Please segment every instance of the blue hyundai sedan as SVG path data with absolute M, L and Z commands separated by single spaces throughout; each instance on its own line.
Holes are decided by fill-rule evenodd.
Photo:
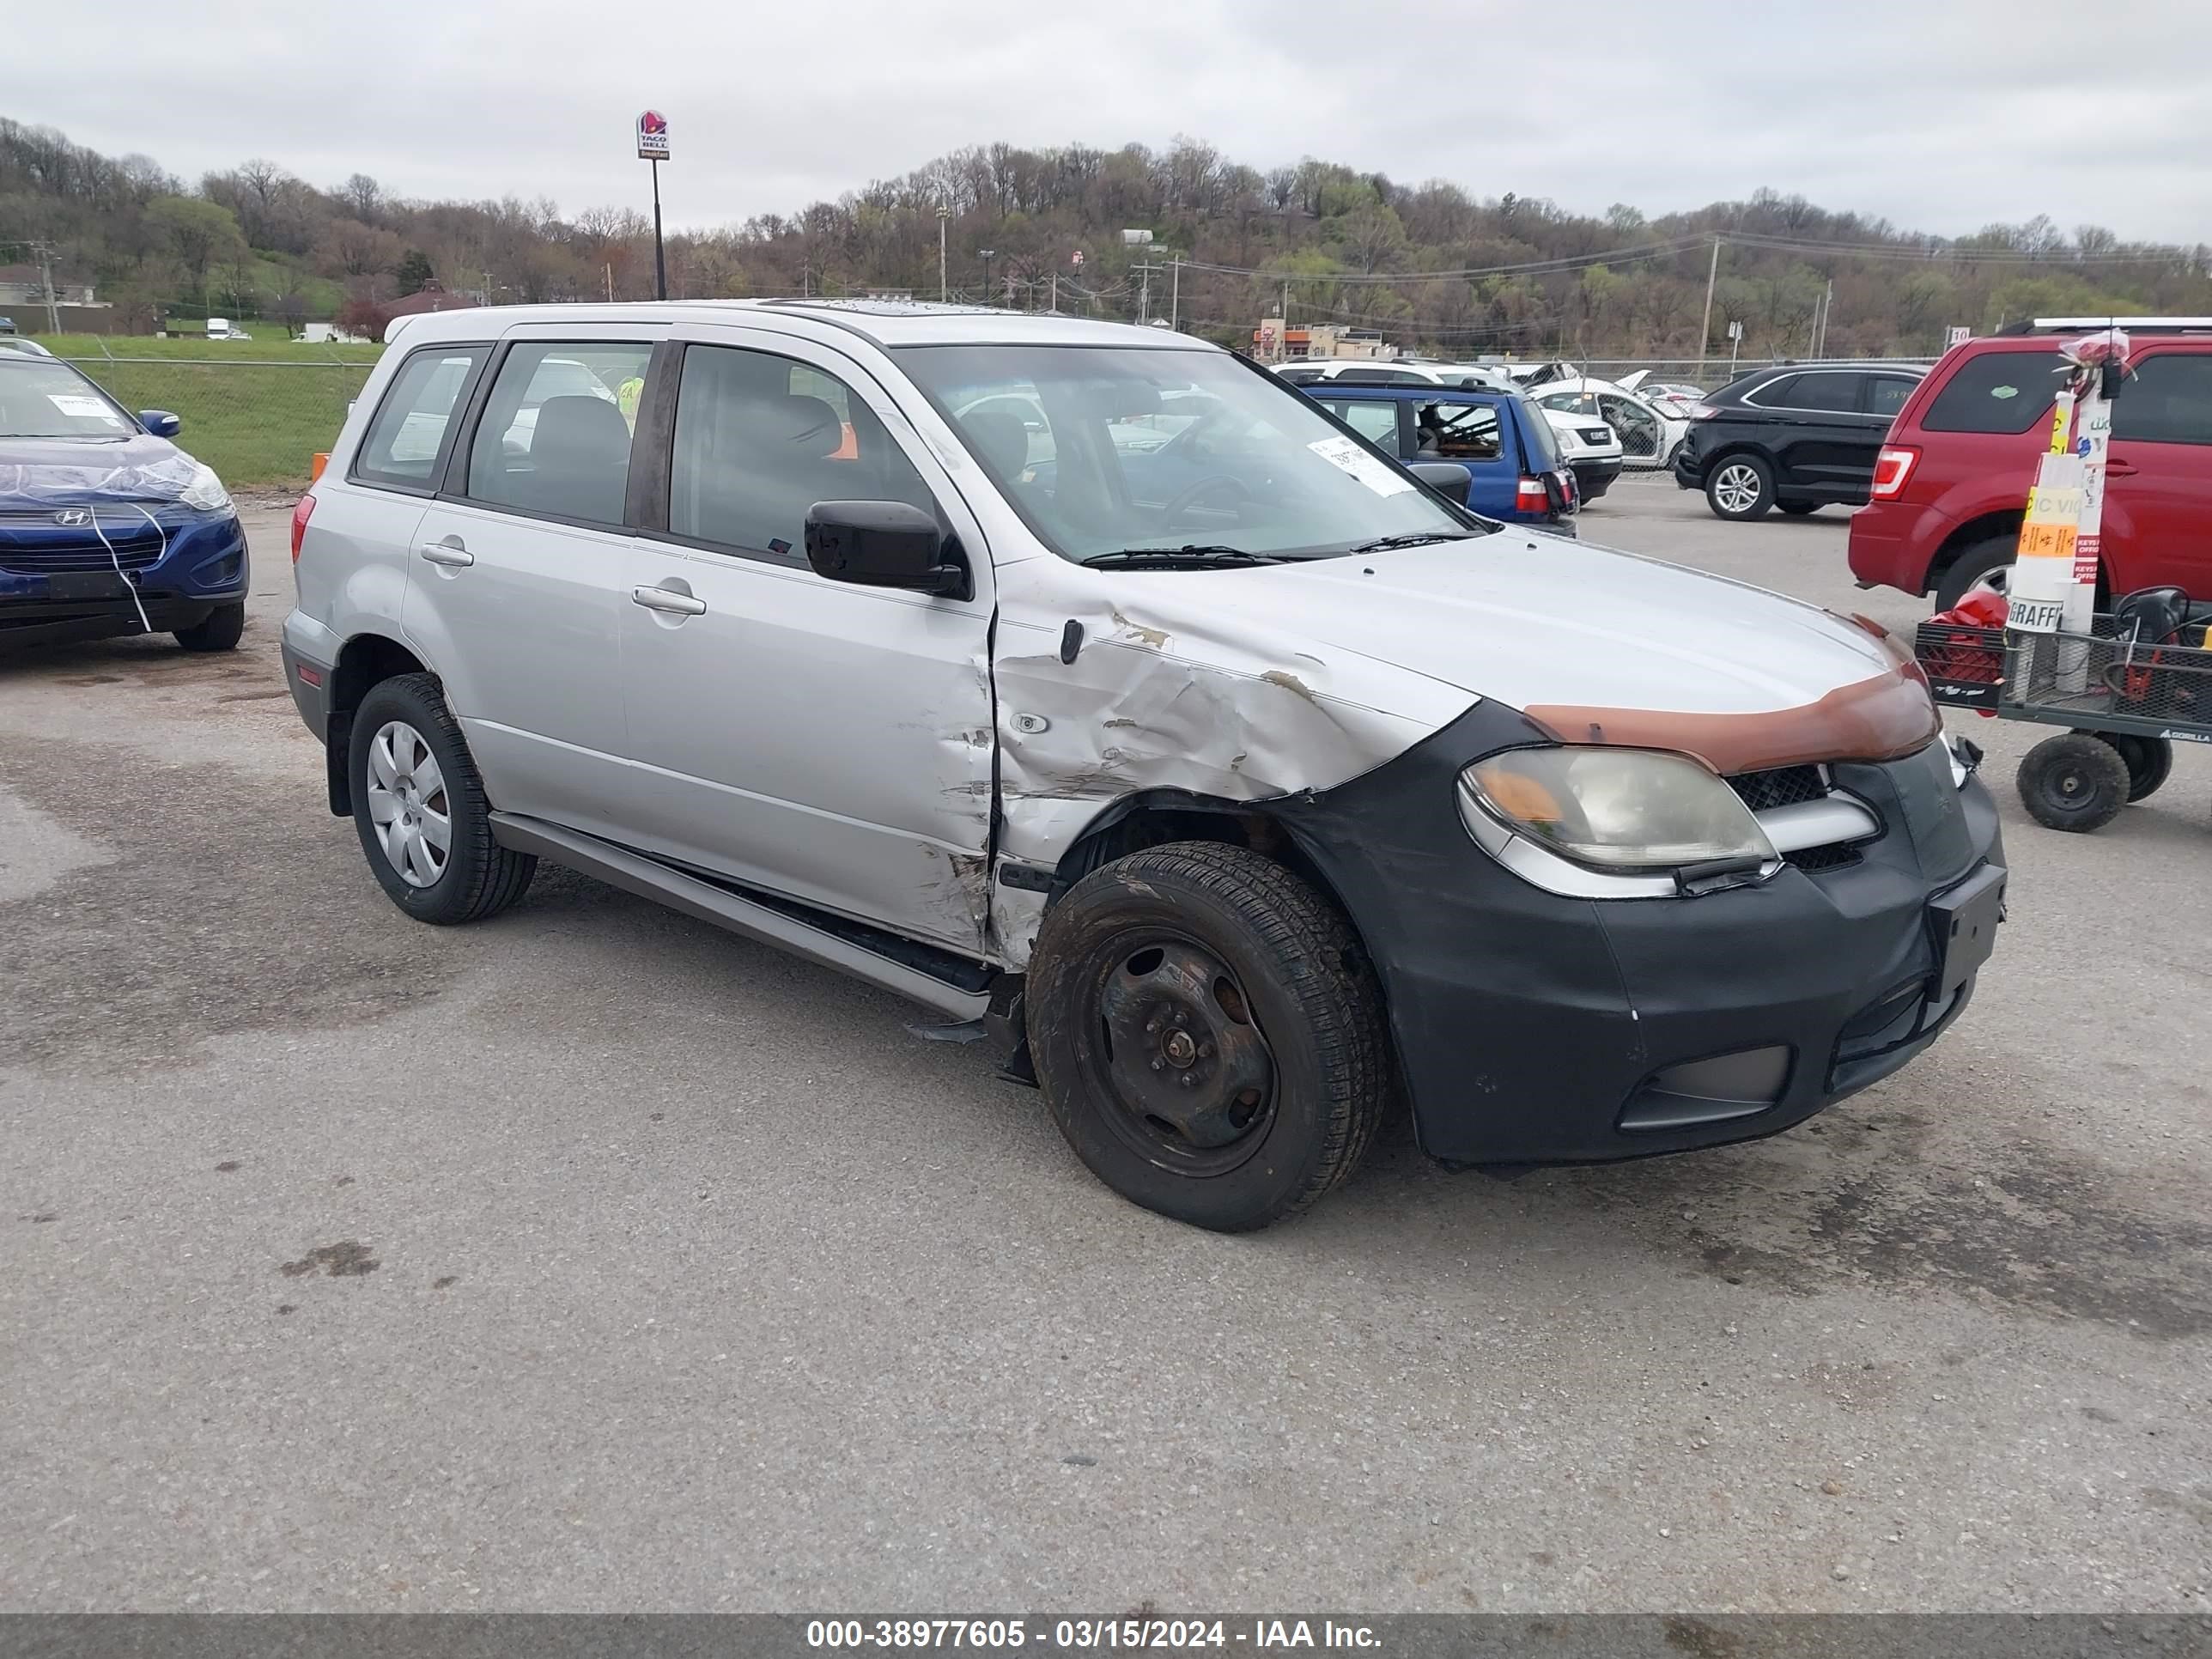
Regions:
M 216 473 L 169 441 L 181 424 L 175 415 L 156 410 L 129 413 L 90 380 L 59 360 L 11 344 L 0 347 L 0 645 L 78 641 L 143 632 L 167 632 L 187 651 L 229 651 L 241 638 L 249 580 L 247 546 L 235 508 Z

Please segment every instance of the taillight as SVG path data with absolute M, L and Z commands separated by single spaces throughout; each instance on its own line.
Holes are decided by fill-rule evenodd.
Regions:
M 1902 492 L 1917 465 L 1919 453 L 1917 448 L 1906 447 L 1885 447 L 1878 453 L 1870 495 L 1874 500 L 1892 500 Z
M 300 557 L 303 537 L 315 506 L 315 497 L 312 494 L 302 496 L 295 507 L 291 520 L 290 547 L 291 559 L 295 564 Z
M 1516 508 L 1520 513 L 1547 514 L 1550 509 L 1550 495 L 1544 481 L 1540 477 L 1523 476 L 1519 480 L 1516 490 Z
M 1714 418 L 1719 412 L 1716 406 L 1708 404 L 1699 403 L 1692 405 L 1686 411 L 1686 418 L 1692 421 L 1704 421 Z

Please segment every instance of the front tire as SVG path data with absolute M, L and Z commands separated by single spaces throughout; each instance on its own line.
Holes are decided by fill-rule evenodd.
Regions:
M 1706 480 L 1705 491 L 1711 509 L 1717 517 L 1732 521 L 1747 521 L 1764 516 L 1774 503 L 1775 487 L 1771 468 L 1757 456 L 1746 453 L 1728 454 L 1714 465 Z
M 2048 828 L 2077 833 L 2090 832 L 2110 822 L 2128 802 L 2130 787 L 2130 768 L 2119 750 L 2097 735 L 2076 732 L 2047 738 L 2031 750 L 2021 763 L 2015 781 L 2022 803 L 2032 817 Z
M 407 915 L 428 924 L 452 925 L 483 920 L 507 908 L 523 896 L 535 872 L 536 858 L 503 848 L 493 838 L 483 784 L 434 676 L 417 672 L 386 679 L 372 687 L 355 714 L 348 764 L 356 829 L 372 871 L 389 898 Z
M 1215 1231 L 1254 1231 L 1304 1210 L 1350 1174 L 1364 1153 L 1392 1095 L 1381 989 L 1348 921 L 1310 886 L 1283 866 L 1246 849 L 1211 842 L 1181 842 L 1135 853 L 1085 876 L 1044 917 L 1028 975 L 1027 1031 L 1039 1081 L 1055 1122 L 1078 1157 L 1108 1186 L 1144 1208 Z
M 187 652 L 207 653 L 234 650 L 241 639 L 246 619 L 246 604 L 242 601 L 215 605 L 202 621 L 187 628 L 173 630 L 173 636 L 179 647 Z

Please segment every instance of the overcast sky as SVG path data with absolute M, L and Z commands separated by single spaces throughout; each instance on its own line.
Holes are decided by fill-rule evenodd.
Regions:
M 650 105 L 669 115 L 675 154 L 662 179 L 671 225 L 708 228 L 832 197 L 969 143 L 1160 144 L 1187 132 L 1261 170 L 1312 154 L 1410 182 L 1443 176 L 1481 198 L 1511 191 L 1592 214 L 1625 200 L 1654 216 L 1771 186 L 1943 235 L 2047 213 L 2063 228 L 2098 222 L 2131 239 L 2212 241 L 2212 70 L 2206 56 L 2209 0 L 1136 0 L 1081 6 L 963 0 L 371 0 L 365 5 L 276 6 L 265 0 L 106 0 L 95 45 L 81 8 L 26 7 L 12 21 L 3 112 L 110 153 L 144 152 L 186 178 L 264 155 L 323 185 L 362 170 L 404 197 L 552 197 L 565 209 L 647 202 L 646 166 L 631 155 L 635 112 Z

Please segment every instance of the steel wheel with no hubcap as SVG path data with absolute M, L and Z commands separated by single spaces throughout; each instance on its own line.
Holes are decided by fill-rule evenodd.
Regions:
M 1116 1134 L 1140 1155 L 1161 1167 L 1193 1176 L 1218 1175 L 1243 1163 L 1264 1140 L 1274 1103 L 1274 1063 L 1242 992 L 1224 964 L 1209 951 L 1187 939 L 1157 936 L 1132 939 L 1115 952 L 1097 997 L 1101 1040 L 1091 1055 L 1097 1091 L 1113 1105 L 1109 1118 Z
M 393 720 L 379 728 L 368 750 L 367 803 L 381 850 L 395 872 L 411 888 L 428 888 L 443 876 L 452 856 L 451 807 L 441 768 L 425 740 L 412 725 Z

